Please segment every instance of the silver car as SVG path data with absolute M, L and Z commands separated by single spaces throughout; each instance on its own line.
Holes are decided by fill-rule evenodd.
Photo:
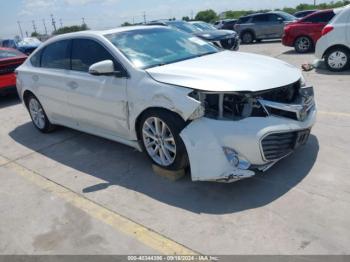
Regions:
M 282 37 L 284 30 L 284 26 L 287 24 L 297 20 L 297 18 L 287 13 L 279 11 L 273 11 L 275 12 L 262 13 L 258 13 L 242 17 L 239 19 L 234 28 L 237 33 L 239 34 L 243 44 L 249 44 L 254 41 L 259 41 L 263 39 L 277 39 Z

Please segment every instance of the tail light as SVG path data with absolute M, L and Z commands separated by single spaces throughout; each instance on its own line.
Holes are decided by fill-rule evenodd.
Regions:
M 327 34 L 333 30 L 335 28 L 333 26 L 329 25 L 328 25 L 324 27 L 322 31 L 322 36 L 326 35 Z

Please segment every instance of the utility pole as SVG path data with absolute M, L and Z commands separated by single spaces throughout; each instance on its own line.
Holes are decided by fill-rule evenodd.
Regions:
M 63 26 L 62 19 L 60 18 L 59 20 L 60 24 L 61 29 Z
M 20 33 L 22 40 L 23 38 L 23 33 L 20 21 L 17 21 Z
M 85 25 L 85 19 L 86 18 L 82 17 L 82 25 Z
M 191 10 L 191 20 L 195 19 L 194 18 L 194 12 L 195 11 Z
M 145 25 L 147 21 L 146 16 L 146 12 L 143 12 L 143 17 Z
M 37 34 L 37 29 L 35 23 L 35 22 L 36 21 L 32 20 L 33 29 L 36 34 Z
M 316 0 L 314 0 L 314 6 L 316 6 Z
M 42 20 L 45 32 L 45 35 L 48 35 L 47 29 L 45 21 L 45 19 Z
M 55 32 L 57 30 L 56 26 L 56 22 L 53 16 L 53 14 L 51 14 L 52 25 Z
M 134 25 L 135 23 L 135 17 L 133 15 L 133 21 L 132 19 Z

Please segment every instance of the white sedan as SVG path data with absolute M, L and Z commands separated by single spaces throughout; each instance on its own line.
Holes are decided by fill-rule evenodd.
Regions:
M 190 168 L 192 180 L 230 182 L 253 176 L 256 170 L 265 170 L 306 142 L 316 117 L 313 88 L 306 85 L 300 70 L 282 61 L 268 57 L 245 53 L 224 51 L 194 36 L 168 28 L 155 26 L 119 28 L 107 31 L 87 31 L 63 35 L 52 38 L 35 51 L 17 71 L 17 90 L 29 112 L 35 127 L 43 132 L 53 131 L 56 125 L 62 125 L 126 144 L 146 153 L 153 163 L 165 169 L 174 170 Z

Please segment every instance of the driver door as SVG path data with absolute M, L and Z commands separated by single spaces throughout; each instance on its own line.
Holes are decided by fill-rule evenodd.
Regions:
M 129 134 L 128 121 L 128 102 L 126 89 L 127 87 L 127 79 L 125 71 L 107 49 L 98 42 L 91 39 L 72 39 L 71 62 L 71 69 L 66 84 L 71 91 L 68 98 L 68 102 L 70 106 L 73 118 L 77 121 L 79 129 L 92 133 L 108 137 L 115 136 L 123 138 L 128 138 Z M 112 76 L 95 76 L 88 73 L 88 69 L 93 64 L 104 60 L 113 60 L 115 69 L 116 70 L 125 72 L 124 76 L 120 77 Z

